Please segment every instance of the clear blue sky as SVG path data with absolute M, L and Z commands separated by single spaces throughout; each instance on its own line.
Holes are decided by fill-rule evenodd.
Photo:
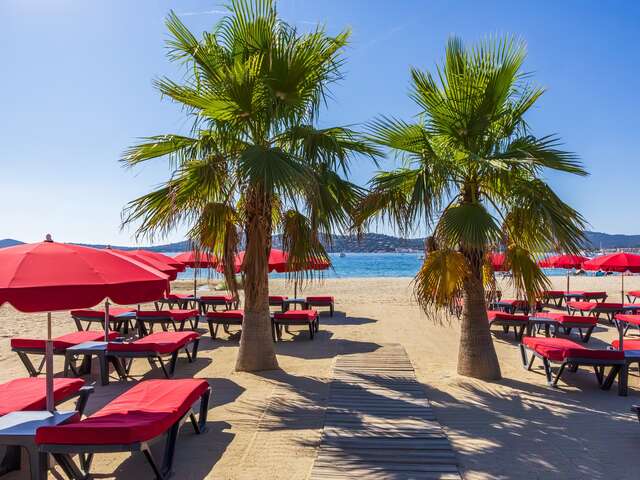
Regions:
M 173 8 L 196 33 L 210 28 L 220 18 L 220 2 L 148 0 L 1 0 L 0 49 L 3 67 L 0 77 L 0 135 L 3 141 L 0 156 L 0 236 L 36 242 L 50 231 L 58 241 L 134 244 L 133 231 L 119 232 L 120 212 L 125 203 L 168 177 L 168 164 L 162 160 L 134 170 L 125 170 L 117 161 L 122 151 L 140 136 L 182 131 L 189 127 L 180 111 L 151 88 L 152 78 L 164 74 L 179 78 L 178 68 L 166 61 L 164 16 Z M 569 149 L 577 152 L 592 175 L 587 179 L 553 176 L 548 179 L 565 199 L 585 214 L 593 229 L 613 233 L 640 233 L 637 131 L 640 108 L 640 51 L 637 41 L 640 31 L 640 6 L 639 2 L 563 1 L 516 2 L 511 1 L 347 0 L 282 0 L 278 5 L 282 17 L 304 29 L 323 22 L 332 33 L 348 26 L 354 31 L 347 54 L 346 79 L 333 90 L 335 99 L 321 121 L 327 124 L 361 124 L 382 113 L 408 118 L 417 112 L 407 96 L 409 66 L 432 68 L 442 57 L 446 39 L 455 33 L 469 42 L 494 34 L 517 34 L 527 41 L 529 52 L 526 69 L 533 72 L 535 82 L 549 89 L 529 119 L 536 134 L 558 133 Z M 354 180 L 364 183 L 373 171 L 372 165 L 364 163 L 354 168 Z M 168 241 L 181 240 L 184 232 L 176 232 Z

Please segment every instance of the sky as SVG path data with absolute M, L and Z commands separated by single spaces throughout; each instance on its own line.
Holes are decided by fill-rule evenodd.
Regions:
M 166 59 L 164 18 L 173 9 L 196 34 L 212 29 L 221 16 L 224 2 L 187 0 L 0 0 L 0 51 L 2 58 L 0 77 L 0 238 L 13 238 L 29 242 L 41 240 L 50 232 L 56 241 L 136 245 L 135 228 L 120 230 L 121 212 L 126 203 L 168 179 L 171 171 L 164 158 L 133 169 L 124 168 L 119 160 L 123 151 L 140 137 L 168 133 L 185 133 L 191 124 L 177 106 L 160 97 L 151 82 L 164 75 L 180 81 L 184 72 Z M 362 125 L 383 114 L 410 120 L 418 111 L 408 96 L 410 66 L 431 70 L 442 60 L 447 39 L 456 34 L 469 44 L 490 36 L 510 34 L 521 37 L 529 46 L 525 69 L 532 74 L 532 81 L 548 90 L 527 118 L 535 135 L 559 134 L 566 149 L 577 153 L 591 175 L 585 179 L 557 173 L 546 177 L 562 198 L 584 214 L 592 229 L 609 233 L 640 234 L 637 212 L 640 195 L 638 184 L 637 121 L 640 110 L 640 50 L 636 44 L 640 29 L 640 2 L 582 0 L 521 2 L 506 1 L 364 0 L 282 0 L 277 4 L 281 18 L 305 31 L 322 23 L 332 35 L 348 27 L 353 31 L 346 53 L 345 79 L 332 88 L 333 98 L 321 119 L 323 125 Z M 368 161 L 359 161 L 353 166 L 352 180 L 364 185 L 377 168 Z M 183 240 L 185 231 L 177 231 L 156 243 Z M 395 165 L 390 158 L 381 165 L 384 169 Z

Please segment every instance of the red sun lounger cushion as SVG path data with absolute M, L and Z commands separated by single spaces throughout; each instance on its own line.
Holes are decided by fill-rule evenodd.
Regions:
M 104 331 L 78 331 L 72 333 L 60 336 L 53 339 L 53 346 L 54 350 L 65 350 L 70 347 L 86 342 L 93 341 L 100 341 L 104 340 Z M 45 350 L 46 340 L 42 339 L 35 339 L 15 338 L 11 340 L 11 347 L 17 349 L 24 349 Z M 118 332 L 109 331 L 109 339 L 113 340 L 120 336 Z
M 574 316 L 566 314 L 549 312 L 540 312 L 535 315 L 536 317 L 541 318 L 547 318 L 556 321 L 561 324 L 565 323 L 578 324 L 584 324 L 587 326 L 592 325 L 596 325 L 597 321 L 594 317 L 588 316 Z
M 305 298 L 307 302 L 327 303 L 331 303 L 335 301 L 333 296 L 309 296 Z
M 183 300 L 192 299 L 194 295 L 190 294 L 170 294 L 163 297 L 167 300 Z
M 607 296 L 607 293 L 603 291 L 597 292 L 590 292 L 584 291 L 586 292 L 582 292 L 585 299 L 586 298 L 601 298 Z
M 640 350 L 640 339 L 625 339 L 623 343 L 623 350 Z M 612 340 L 611 345 L 614 349 L 618 349 L 619 347 L 619 340 Z
M 628 290 L 627 295 L 634 297 L 640 297 L 640 290 L 635 290 L 637 291 L 629 291 Z
M 602 349 L 596 350 L 589 349 L 584 347 L 578 343 L 568 339 L 562 338 L 530 337 L 525 337 L 522 341 L 523 345 L 552 361 L 561 362 L 568 358 L 572 358 L 590 360 L 610 360 L 615 361 L 624 359 L 623 352 Z
M 46 379 L 32 377 L 16 379 L 0 385 L 0 416 L 5 415 L 11 412 L 31 410 L 44 410 L 46 407 Z M 54 402 L 58 403 L 75 394 L 85 385 L 83 379 L 59 378 L 54 378 Z
M 109 343 L 108 350 L 112 352 L 153 352 L 159 354 L 167 354 L 172 353 L 182 348 L 190 342 L 200 337 L 199 333 L 193 332 L 163 332 L 154 333 L 147 336 L 131 342 L 113 343 Z
M 155 319 L 166 318 L 170 318 L 176 321 L 180 322 L 198 316 L 199 313 L 198 310 L 192 309 L 183 310 L 179 309 L 170 309 L 172 310 L 148 311 L 137 311 L 136 315 L 140 318 L 151 318 Z
M 286 312 L 276 313 L 274 315 L 274 320 L 282 320 L 284 321 L 289 320 L 308 321 L 312 321 L 316 319 L 318 314 L 316 310 L 291 310 Z
M 208 381 L 197 379 L 179 379 L 177 380 L 147 380 L 139 383 L 84 420 L 53 427 L 40 427 L 36 433 L 36 444 L 95 445 L 117 445 L 148 441 L 164 433 L 186 413 L 208 388 Z
M 206 315 L 207 318 L 220 318 L 225 319 L 223 318 L 234 319 L 243 319 L 244 314 L 244 310 L 230 310 L 226 311 L 220 311 L 208 312 Z
M 548 291 L 543 291 L 542 296 L 545 297 L 560 297 L 564 296 L 565 292 L 563 291 L 550 290 Z
M 212 296 L 201 296 L 198 298 L 202 301 L 212 301 L 229 302 L 233 301 L 233 297 L 230 295 L 214 295 Z
M 283 302 L 283 301 L 288 299 L 288 297 L 286 296 L 269 296 L 269 302 Z
M 73 310 L 70 312 L 71 316 L 76 317 L 93 318 L 100 319 L 104 319 L 104 311 L 98 310 L 85 309 L 81 310 Z M 127 308 L 114 307 L 109 309 L 110 319 L 114 320 L 116 316 L 126 313 L 135 312 L 135 309 Z
M 640 315 L 624 314 L 616 314 L 615 319 L 626 323 L 638 326 L 640 326 Z
M 517 322 L 528 321 L 528 315 L 510 314 L 505 312 L 499 311 L 495 311 L 489 310 L 491 311 L 487 311 L 487 315 L 489 322 L 500 321 L 512 321 Z
M 604 302 L 599 303 L 584 301 L 573 301 L 571 302 L 567 302 L 567 306 L 575 310 L 587 312 L 595 310 L 609 310 L 622 309 L 623 305 L 622 303 Z

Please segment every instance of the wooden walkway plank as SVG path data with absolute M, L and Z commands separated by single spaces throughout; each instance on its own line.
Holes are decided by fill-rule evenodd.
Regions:
M 406 480 L 417 479 L 461 480 L 455 454 L 441 426 L 436 420 L 422 385 L 417 381 L 413 367 L 402 345 L 384 345 L 374 352 L 340 356 L 336 358 L 329 394 L 321 443 L 310 476 L 310 480 L 342 480 L 356 477 L 374 480 L 380 479 Z

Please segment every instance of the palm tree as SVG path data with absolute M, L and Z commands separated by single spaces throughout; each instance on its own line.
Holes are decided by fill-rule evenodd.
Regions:
M 472 48 L 465 48 L 461 40 L 454 38 L 447 43 L 445 62 L 434 74 L 412 69 L 412 98 L 419 110 L 415 123 L 387 117 L 378 118 L 370 126 L 371 138 L 378 144 L 399 156 L 404 166 L 393 171 L 380 172 L 371 180 L 370 191 L 362 206 L 358 223 L 360 228 L 373 218 L 389 222 L 405 234 L 419 226 L 433 232 L 426 246 L 428 253 L 414 281 L 414 293 L 423 310 L 450 307 L 462 296 L 461 334 L 457 373 L 483 379 L 499 379 L 501 374 L 488 326 L 484 290 L 491 285 L 493 276 L 487 254 L 496 247 L 505 250 L 507 264 L 512 271 L 515 290 L 532 301 L 549 283 L 534 260 L 536 253 L 554 250 L 572 252 L 578 250 L 582 237 L 583 220 L 579 213 L 563 202 L 542 178 L 545 169 L 587 175 L 575 155 L 558 149 L 558 140 L 555 136 L 535 137 L 523 117 L 544 92 L 527 82 L 528 75 L 521 72 L 526 50 L 521 42 L 510 38 L 483 42 Z
M 329 93 L 328 86 L 341 78 L 342 52 L 349 36 L 348 30 L 331 37 L 321 27 L 303 34 L 279 19 L 272 0 L 234 0 L 227 7 L 229 13 L 217 23 L 212 33 L 204 33 L 201 39 L 196 38 L 173 12 L 165 22 L 171 36 L 167 42 L 169 59 L 184 66 L 185 78 L 179 83 L 163 77 L 154 83 L 162 95 L 181 105 L 194 124 L 189 135 L 170 134 L 151 137 L 125 151 L 123 160 L 129 167 L 160 156 L 171 159 L 171 178 L 159 188 L 130 202 L 123 213 L 123 223 L 136 222 L 138 235 L 150 237 L 165 234 L 179 226 L 187 225 L 192 243 L 224 260 L 226 283 L 237 294 L 232 261 L 241 241 L 246 242 L 244 262 L 245 315 L 236 370 L 253 371 L 278 368 L 272 341 L 268 302 L 268 258 L 273 233 L 281 233 L 292 267 L 302 267 L 310 261 L 328 259 L 322 242 L 330 240 L 331 233 L 344 230 L 352 224 L 352 212 L 362 199 L 363 190 L 346 179 L 353 156 L 359 154 L 374 158 L 378 151 L 351 129 L 343 127 L 317 128 L 318 115 Z

